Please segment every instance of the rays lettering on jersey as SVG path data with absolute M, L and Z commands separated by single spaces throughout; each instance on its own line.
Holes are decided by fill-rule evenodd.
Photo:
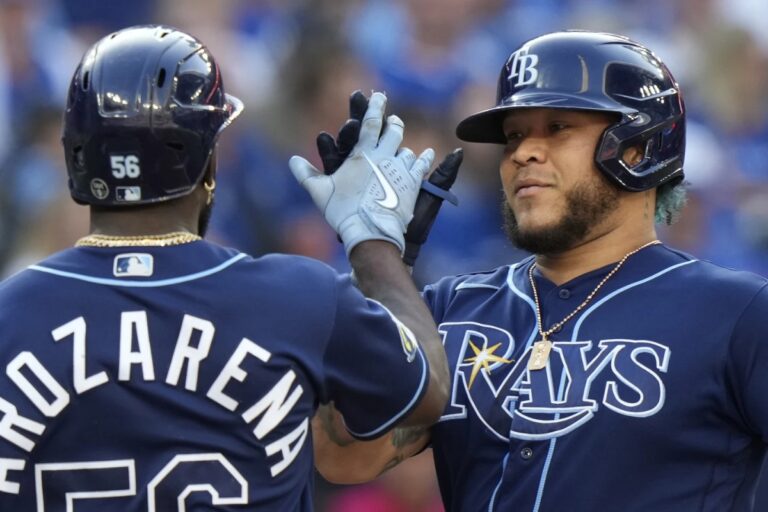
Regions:
M 303 393 L 303 386 L 295 383 L 296 373 L 290 369 L 253 404 L 241 404 L 227 393 L 227 388 L 245 380 L 248 374 L 244 368 L 247 357 L 255 358 L 265 364 L 269 362 L 271 353 L 247 338 L 242 338 L 238 345 L 205 393 L 206 397 L 220 406 L 240 415 L 243 422 L 253 427 L 253 435 L 259 440 L 265 440 L 264 449 L 267 457 L 273 461 L 270 470 L 273 477 L 279 474 L 293 462 L 305 443 L 308 434 L 309 418 L 304 418 L 293 430 L 278 438 L 268 437 L 290 412 Z M 105 370 L 88 374 L 86 367 L 87 323 L 81 316 L 54 329 L 51 334 L 56 343 L 70 343 L 72 347 L 73 368 L 71 384 L 77 395 L 107 384 L 110 380 L 127 381 L 132 380 L 155 381 L 156 377 L 146 311 L 130 311 L 122 313 L 119 329 L 119 358 L 117 375 L 109 375 Z M 215 327 L 210 321 L 190 315 L 185 315 L 181 324 L 174 351 L 164 379 L 165 385 L 182 386 L 189 391 L 198 392 L 198 372 L 208 355 L 214 338 Z M 70 394 L 32 352 L 22 351 L 6 366 L 6 375 L 46 418 L 55 418 L 70 404 Z M 19 414 L 17 406 L 0 396 L 0 439 L 30 453 L 34 449 L 37 437 L 43 435 L 47 425 Z M 19 485 L 9 479 L 9 472 L 24 470 L 25 459 L 0 458 L 0 492 L 19 493 Z
M 599 411 L 601 405 L 615 413 L 640 418 L 654 415 L 663 407 L 665 400 L 665 386 L 660 374 L 666 373 L 670 355 L 669 348 L 656 342 L 644 340 L 610 339 L 599 341 L 596 346 L 590 341 L 554 341 L 549 365 L 542 371 L 528 371 L 531 347 L 515 349 L 515 341 L 510 333 L 495 326 L 466 322 L 441 324 L 439 329 L 449 358 L 454 364 L 453 385 L 451 399 L 441 422 L 465 418 L 469 406 L 482 422 L 501 439 L 543 440 L 562 436 L 586 423 Z M 594 385 L 600 376 L 601 386 Z

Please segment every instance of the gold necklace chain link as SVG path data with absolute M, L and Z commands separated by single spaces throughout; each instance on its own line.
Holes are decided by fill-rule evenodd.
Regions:
M 544 330 L 540 303 L 537 290 L 533 276 L 533 271 L 536 266 L 535 262 L 529 267 L 528 276 L 532 291 L 536 308 L 536 313 L 537 325 L 541 340 L 535 344 L 533 353 L 529 364 L 529 368 L 534 369 L 542 369 L 545 365 L 551 348 L 551 344 L 548 337 L 553 333 L 557 331 L 568 321 L 584 308 L 594 297 L 603 286 L 623 265 L 627 259 L 644 248 L 661 243 L 659 240 L 653 240 L 625 254 L 621 259 L 613 268 L 597 285 L 581 304 L 580 304 L 568 315 L 548 329 Z
M 145 246 L 164 247 L 184 244 L 203 239 L 195 234 L 187 232 L 172 232 L 167 234 L 155 235 L 123 236 L 118 236 L 98 234 L 91 234 L 79 239 L 75 244 L 75 247 L 136 247 Z

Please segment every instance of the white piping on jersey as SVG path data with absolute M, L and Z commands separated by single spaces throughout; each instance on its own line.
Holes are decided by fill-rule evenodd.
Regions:
M 30 265 L 28 269 L 96 284 L 125 287 L 138 287 L 142 288 L 159 287 L 173 285 L 191 281 L 212 275 L 225 269 L 249 255 L 240 253 L 215 267 L 195 273 L 177 277 L 153 281 L 130 281 L 108 278 L 102 278 L 64 271 L 38 265 Z
M 485 289 L 489 289 L 498 290 L 500 287 L 492 285 L 473 283 L 463 282 L 456 286 L 455 290 L 458 291 L 465 289 L 478 289 L 480 288 Z
M 513 279 L 514 270 L 520 266 L 520 262 L 510 266 L 507 279 L 507 283 L 512 292 L 524 300 L 530 307 L 533 313 L 535 319 L 533 328 L 526 344 L 523 353 L 532 345 L 535 338 L 538 334 L 538 321 L 536 313 L 536 307 L 534 302 L 531 298 L 515 286 Z
M 373 437 L 388 429 L 391 425 L 401 419 L 403 416 L 411 411 L 414 405 L 418 400 L 425 385 L 428 372 L 426 356 L 424 354 L 420 343 L 417 347 L 420 357 L 422 368 L 422 373 L 420 382 L 418 387 L 412 398 L 407 405 L 386 422 L 379 427 L 371 431 L 363 433 L 354 432 L 345 425 L 345 427 L 349 433 L 358 438 L 368 438 Z
M 514 271 L 520 266 L 519 262 L 510 266 L 506 282 L 511 291 L 529 305 L 535 319 L 533 328 L 524 348 L 523 353 L 529 349 L 538 333 L 538 322 L 535 304 L 533 300 L 516 286 L 513 279 Z M 492 512 L 495 505 L 496 496 L 504 479 L 504 475 L 509 456 L 508 451 L 503 460 L 499 479 L 494 489 L 491 499 L 489 503 L 488 512 Z M 508 435 L 505 441 L 509 441 Z M 501 391 L 503 386 L 498 389 Z M 477 415 L 481 418 L 483 416 Z M 493 432 L 495 430 L 489 429 Z
M 627 290 L 646 283 L 680 267 L 694 263 L 700 260 L 693 259 L 673 265 L 650 276 L 624 286 L 610 293 L 595 303 L 580 315 L 574 327 L 570 341 L 573 342 L 577 341 L 580 328 L 583 323 L 592 312 L 607 301 Z M 550 440 L 550 445 L 545 463 L 543 468 L 535 503 L 532 512 L 538 512 L 543 495 L 544 488 L 556 444 L 557 438 Z M 565 370 L 562 371 L 560 385 L 558 392 L 558 400 L 562 400 L 565 384 Z M 554 419 L 559 419 L 559 412 Z
M 408 329 L 416 342 L 416 347 L 421 359 L 422 367 L 422 373 L 420 383 L 414 395 L 407 405 L 397 413 L 389 420 L 377 428 L 367 433 L 356 433 L 350 429 L 345 424 L 345 428 L 353 435 L 357 437 L 372 437 L 386 429 L 401 418 L 405 414 L 409 413 L 411 409 L 420 396 L 421 392 L 425 385 L 428 372 L 426 358 L 420 343 L 415 337 L 408 327 L 404 324 L 382 303 L 374 299 L 365 297 L 368 302 L 374 303 L 383 309 L 390 317 L 398 328 L 403 328 Z
M 496 496 L 500 488 L 506 468 L 510 454 L 509 450 L 503 459 L 501 472 L 502 478 L 500 478 L 492 494 L 489 504 L 488 508 L 488 512 L 492 512 L 495 504 Z
M 628 289 L 650 281 L 677 268 L 691 264 L 700 261 L 695 259 L 692 259 L 669 267 L 653 275 L 634 283 L 629 284 L 610 293 L 603 298 L 594 303 L 591 307 L 587 308 L 577 321 L 574 327 L 574 332 L 572 337 L 572 341 L 576 341 L 576 337 L 581 326 L 581 325 L 589 314 L 605 302 Z

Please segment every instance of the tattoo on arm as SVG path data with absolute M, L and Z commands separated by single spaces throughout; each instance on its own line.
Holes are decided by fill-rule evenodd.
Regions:
M 423 427 L 407 427 L 405 428 L 397 428 L 392 432 L 391 443 L 396 450 L 396 454 L 384 467 L 380 474 L 382 474 L 400 463 L 415 454 L 408 450 L 403 449 L 421 439 L 429 430 Z
M 423 427 L 407 427 L 405 428 L 396 428 L 393 432 L 391 441 L 394 447 L 399 448 L 404 447 L 415 442 L 427 432 L 427 429 Z
M 334 419 L 337 414 L 332 402 L 327 405 L 319 408 L 317 413 L 320 419 L 322 425 L 330 440 L 331 441 L 338 446 L 344 447 L 355 441 L 348 439 L 343 439 L 341 434 L 338 431 Z

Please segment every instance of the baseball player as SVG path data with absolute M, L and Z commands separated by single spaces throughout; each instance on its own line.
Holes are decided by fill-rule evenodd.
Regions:
M 358 439 L 376 438 L 398 424 L 428 425 L 438 418 L 447 397 L 447 364 L 434 323 L 401 261 L 405 232 L 421 182 L 434 157 L 431 149 L 418 156 L 402 147 L 402 121 L 391 115 L 382 131 L 386 97 L 378 92 L 370 98 L 357 144 L 333 177 L 317 173 L 299 156 L 289 163 L 294 174 L 310 192 L 341 237 L 357 277 L 357 286 L 322 263 L 301 257 L 272 255 L 256 258 L 202 240 L 215 189 L 215 145 L 220 132 L 240 114 L 243 104 L 224 92 L 220 71 L 208 49 L 197 39 L 167 26 L 140 26 L 116 32 L 96 43 L 85 55 L 72 79 L 64 121 L 63 139 L 72 198 L 91 207 L 91 232 L 73 247 L 28 268 L 0 285 L 0 510 L 5 512 L 186 511 L 307 511 L 312 509 L 312 441 L 308 426 L 318 404 L 332 401 L 344 415 L 346 432 Z
M 335 423 L 315 421 L 317 467 L 332 482 L 354 482 L 371 478 L 431 444 L 444 504 L 449 511 L 612 512 L 749 511 L 768 438 L 768 282 L 753 274 L 726 269 L 665 246 L 656 239 L 655 222 L 668 222 L 682 206 L 685 110 L 679 87 L 665 65 L 648 49 L 622 36 L 569 30 L 533 38 L 511 54 L 501 70 L 496 106 L 467 118 L 458 125 L 457 135 L 465 141 L 497 143 L 504 147 L 500 168 L 507 233 L 515 244 L 535 255 L 518 263 L 489 271 L 444 278 L 423 292 L 437 322 L 452 374 L 451 398 L 439 422 L 430 428 L 397 429 L 383 439 L 341 447 L 327 437 Z

